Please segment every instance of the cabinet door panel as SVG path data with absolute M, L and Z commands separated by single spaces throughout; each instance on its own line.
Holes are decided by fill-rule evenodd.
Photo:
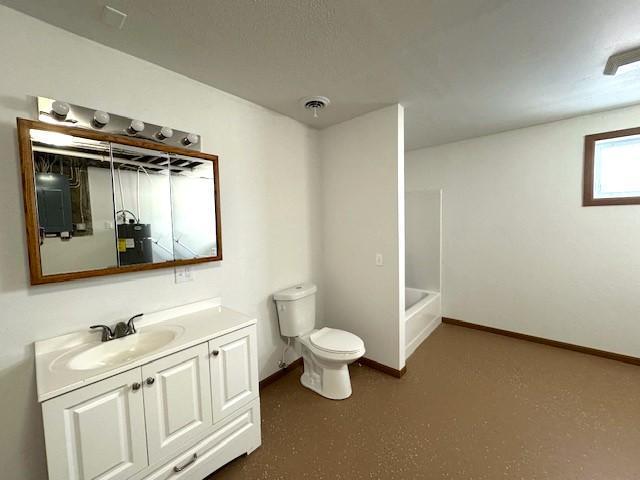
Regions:
M 142 367 L 144 380 L 144 399 L 146 416 L 149 456 L 150 462 L 154 463 L 196 440 L 212 425 L 211 394 L 207 344 L 202 344 L 158 360 Z
M 213 416 L 214 422 L 218 421 L 258 396 L 258 372 L 256 336 L 256 326 L 251 326 L 209 341 L 209 347 L 211 351 L 211 381 L 213 400 Z
M 43 413 L 49 473 L 49 480 L 124 480 L 148 465 L 147 459 L 143 396 L 141 390 L 133 390 L 132 385 L 141 381 L 140 369 L 134 369 L 47 401 L 43 405 Z

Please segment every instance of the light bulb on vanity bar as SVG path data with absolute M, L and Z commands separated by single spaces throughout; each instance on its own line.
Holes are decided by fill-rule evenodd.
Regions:
M 51 112 L 53 117 L 59 120 L 64 120 L 69 112 L 70 111 L 70 107 L 68 103 L 59 101 L 55 100 L 57 101 L 53 101 L 52 106 Z
M 182 141 L 183 145 L 188 146 L 197 143 L 199 140 L 199 136 L 195 134 L 191 133 L 190 133 L 182 139 Z
M 135 135 L 141 132 L 145 129 L 145 123 L 139 120 L 132 120 L 130 125 L 127 129 L 128 133 Z
M 110 115 L 106 112 L 98 110 L 94 113 L 93 120 L 93 126 L 97 128 L 102 128 L 108 124 L 110 120 Z
M 172 129 L 169 127 L 164 126 L 160 130 L 156 135 L 156 137 L 160 140 L 164 140 L 172 137 L 174 133 Z

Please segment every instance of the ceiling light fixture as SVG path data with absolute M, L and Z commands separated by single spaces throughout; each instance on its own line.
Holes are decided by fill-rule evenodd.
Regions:
M 318 111 L 323 109 L 330 104 L 329 98 L 322 96 L 315 96 L 311 97 L 303 98 L 302 103 L 305 109 L 312 110 L 314 118 L 318 118 Z
M 606 75 L 614 76 L 613 75 L 626 73 L 630 71 L 640 69 L 640 47 L 615 54 L 609 57 L 603 73 Z

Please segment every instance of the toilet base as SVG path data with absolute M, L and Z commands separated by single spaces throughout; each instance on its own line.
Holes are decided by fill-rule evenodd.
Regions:
M 324 397 L 335 400 L 342 400 L 351 396 L 352 390 L 349 372 L 347 364 L 327 366 L 318 365 L 313 359 L 303 358 L 304 364 L 304 372 L 300 379 L 301 384 L 306 387 Z

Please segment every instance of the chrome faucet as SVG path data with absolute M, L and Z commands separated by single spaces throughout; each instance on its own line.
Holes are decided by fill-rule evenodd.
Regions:
M 90 326 L 90 329 L 102 329 L 102 334 L 101 338 L 102 342 L 110 341 L 111 340 L 124 337 L 136 333 L 136 329 L 134 324 L 134 320 L 142 316 L 142 313 L 133 316 L 129 319 L 127 323 L 121 322 L 117 323 L 113 329 L 113 331 L 109 326 L 103 325 L 96 325 Z

